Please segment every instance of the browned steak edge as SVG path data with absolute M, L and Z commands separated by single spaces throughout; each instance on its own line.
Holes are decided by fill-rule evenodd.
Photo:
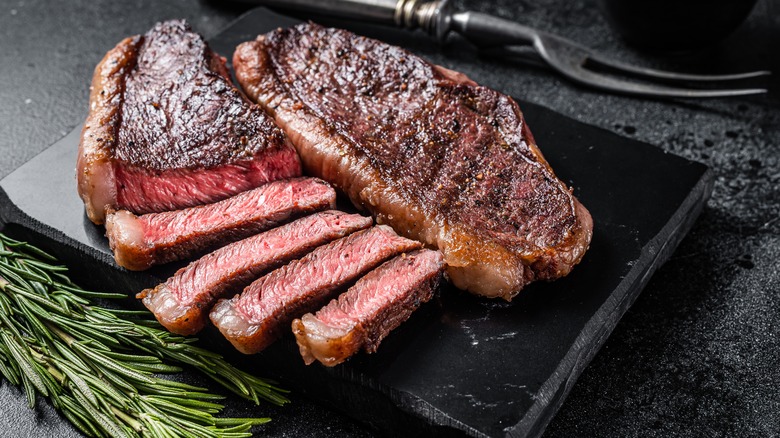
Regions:
M 115 142 L 121 117 L 121 104 L 127 72 L 135 66 L 139 49 L 143 41 L 143 36 L 137 35 L 123 40 L 107 53 L 95 68 L 90 88 L 89 113 L 82 130 L 77 165 L 78 192 L 84 203 L 89 220 L 97 224 L 104 224 L 106 207 L 114 205 L 117 197 L 115 190 L 99 189 L 115 186 L 111 184 L 100 184 L 101 180 L 115 181 L 110 149 Z
M 429 218 L 422 209 L 398 196 L 366 159 L 351 153 L 348 141 L 315 116 L 303 105 L 288 95 L 283 85 L 276 79 L 261 35 L 256 40 L 243 43 L 236 48 L 233 61 L 237 79 L 249 97 L 264 106 L 286 132 L 300 153 L 306 173 L 324 178 L 346 193 L 358 208 L 369 211 L 376 217 L 377 223 L 391 224 L 399 234 L 422 241 L 445 252 L 449 277 L 457 287 L 488 297 L 500 297 L 510 300 L 527 284 L 535 280 L 551 280 L 568 274 L 581 259 L 590 243 L 592 232 L 592 221 L 588 210 L 571 194 L 571 209 L 576 221 L 568 236 L 560 245 L 532 253 L 517 254 L 489 239 L 477 238 L 472 231 L 458 224 L 447 223 L 443 218 Z M 487 270 L 502 271 L 502 283 L 486 285 L 480 278 Z M 444 248 L 440 243 L 447 240 L 462 242 L 461 248 L 467 248 L 468 257 L 461 258 L 456 249 Z M 527 135 L 529 146 L 541 164 L 553 173 L 528 131 Z M 522 117 L 517 103 L 510 99 L 514 110 Z M 468 81 L 457 75 L 446 74 L 447 78 Z M 481 264 L 478 257 L 483 257 L 486 262 Z

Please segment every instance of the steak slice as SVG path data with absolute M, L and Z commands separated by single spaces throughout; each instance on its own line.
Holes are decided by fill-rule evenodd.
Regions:
M 169 21 L 155 25 L 147 34 L 125 39 L 107 53 L 95 69 L 91 89 L 89 113 L 82 132 L 77 165 L 78 190 L 90 219 L 99 225 L 104 222 L 106 209 L 125 209 L 138 214 L 171 210 L 217 201 L 276 179 L 295 177 L 301 174 L 299 158 L 285 136 L 261 108 L 249 102 L 231 82 L 224 60 L 211 50 L 206 42 L 183 21 Z
M 394 329 L 407 320 L 420 304 L 430 300 L 441 279 L 444 266 L 441 252 L 425 249 L 400 256 L 385 263 L 356 282 L 354 286 L 314 314 L 308 313 L 293 321 L 292 326 L 302 357 L 308 366 L 316 359 L 326 366 L 334 366 L 343 362 L 362 348 L 369 353 L 375 353 L 381 341 Z
M 257 353 L 268 346 L 289 328 L 292 320 L 323 305 L 337 291 L 386 260 L 400 253 L 417 249 L 422 244 L 399 236 L 388 226 L 378 226 L 361 231 L 318 248 L 300 259 L 294 261 L 262 277 L 251 284 L 240 294 L 229 300 L 219 300 L 210 313 L 210 320 L 238 350 L 247 354 Z
M 300 178 L 290 180 L 276 181 L 212 204 L 198 206 L 181 210 L 136 216 L 125 210 L 109 213 L 106 222 L 106 233 L 117 264 L 130 270 L 143 270 L 155 265 L 191 257 L 277 226 L 296 217 L 335 206 L 336 193 L 330 185 L 316 178 Z
M 345 236 L 355 231 L 369 227 L 372 222 L 371 218 L 337 211 L 326 211 L 301 218 L 293 222 L 220 248 L 179 270 L 165 282 L 153 288 L 142 291 L 138 296 L 164 327 L 174 333 L 184 335 L 195 334 L 203 328 L 208 319 L 208 312 L 216 300 L 230 293 L 239 291 L 260 275 L 308 252 L 320 245 Z
M 420 240 L 443 251 L 449 277 L 457 287 L 485 296 L 512 299 L 529 281 L 554 279 L 568 274 L 588 248 L 592 233 L 592 217 L 567 186 L 557 178 L 539 150 L 516 102 L 506 95 L 478 85 L 462 75 L 433 65 L 402 49 L 345 31 L 304 24 L 292 28 L 280 29 L 240 45 L 233 56 L 236 77 L 248 95 L 266 108 L 288 135 L 300 153 L 305 171 L 328 181 L 346 193 L 357 207 L 371 212 L 379 223 L 391 224 L 401 235 Z

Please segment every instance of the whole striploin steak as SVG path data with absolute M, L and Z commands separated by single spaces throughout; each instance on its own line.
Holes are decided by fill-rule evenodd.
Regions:
M 99 225 L 104 222 L 107 209 L 125 209 L 139 214 L 177 209 L 217 201 L 273 180 L 297 176 L 301 173 L 299 158 L 283 133 L 260 107 L 248 101 L 231 82 L 223 59 L 211 50 L 201 36 L 193 32 L 185 21 L 169 21 L 155 25 L 146 35 L 126 38 L 106 54 L 95 70 L 91 88 L 89 113 L 82 132 L 77 165 L 78 190 L 90 219 Z
M 267 109 L 292 140 L 301 155 L 305 171 L 327 180 L 345 192 L 357 207 L 371 211 L 379 223 L 389 223 L 399 234 L 420 240 L 442 251 L 450 278 L 456 286 L 486 296 L 510 299 L 530 281 L 554 279 L 568 274 L 588 248 L 592 233 L 591 215 L 554 173 L 536 145 L 517 103 L 508 96 L 478 85 L 461 74 L 431 64 L 402 49 L 342 30 L 325 28 L 314 24 L 304 24 L 291 28 L 277 30 L 239 46 L 234 55 L 235 76 L 248 95 Z

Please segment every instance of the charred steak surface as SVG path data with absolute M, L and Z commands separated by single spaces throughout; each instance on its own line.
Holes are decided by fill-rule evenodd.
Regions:
M 573 196 L 570 189 L 557 178 L 536 145 L 517 103 L 508 96 L 478 85 L 462 75 L 431 64 L 398 47 L 340 30 L 304 24 L 288 29 L 280 29 L 239 46 L 234 55 L 235 74 L 246 93 L 273 114 L 300 152 L 305 170 L 328 181 L 345 191 L 357 206 L 372 212 L 379 223 L 388 223 L 404 236 L 421 240 L 443 251 L 450 277 L 457 286 L 482 295 L 511 299 L 528 282 L 565 276 L 584 255 L 591 239 L 592 221 L 588 212 Z
M 91 88 L 90 111 L 82 133 L 77 173 L 79 191 L 92 222 L 103 223 L 106 207 L 144 213 L 170 210 L 216 201 L 272 180 L 300 175 L 300 160 L 282 132 L 261 108 L 249 102 L 231 82 L 224 60 L 211 50 L 201 36 L 193 32 L 187 22 L 175 20 L 158 24 L 144 35 L 125 39 L 109 52 L 96 68 Z

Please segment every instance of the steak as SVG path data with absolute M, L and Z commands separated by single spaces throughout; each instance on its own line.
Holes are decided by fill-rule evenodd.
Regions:
M 331 186 L 321 180 L 313 178 L 300 178 L 291 180 L 275 181 L 216 203 L 174 211 L 137 216 L 125 210 L 109 213 L 106 222 L 106 233 L 117 264 L 130 270 L 143 270 L 155 265 L 191 257 L 277 226 L 296 217 L 335 206 L 336 193 Z
M 224 60 L 211 50 L 201 36 L 193 32 L 185 21 L 169 21 L 155 25 L 146 35 L 126 38 L 106 54 L 95 70 L 91 88 L 89 113 L 82 131 L 77 164 L 78 191 L 85 204 L 88 217 L 98 225 L 104 222 L 106 209 L 125 209 L 138 214 L 171 210 L 217 201 L 276 179 L 295 177 L 301 174 L 299 158 L 285 136 L 261 108 L 249 102 L 231 82 Z
M 208 319 L 208 312 L 216 300 L 232 292 L 238 292 L 262 274 L 306 253 L 321 245 L 370 226 L 372 222 L 371 218 L 337 211 L 326 211 L 301 218 L 293 222 L 220 248 L 179 270 L 165 282 L 153 288 L 142 291 L 138 296 L 164 327 L 174 333 L 184 335 L 195 334 L 203 328 Z
M 257 353 L 268 346 L 290 327 L 291 321 L 322 306 L 335 293 L 365 273 L 397 254 L 419 248 L 422 244 L 399 236 L 389 227 L 380 225 L 348 236 L 320 247 L 300 259 L 294 261 L 262 277 L 251 284 L 239 295 L 229 300 L 219 300 L 210 313 L 210 320 L 238 350 L 247 354 Z
M 314 314 L 308 313 L 292 322 L 292 326 L 302 357 L 307 365 L 316 360 L 327 366 L 334 366 L 344 361 L 362 348 L 369 353 L 375 353 L 381 341 L 394 329 L 409 318 L 412 313 L 422 303 L 430 300 L 441 279 L 443 270 L 443 259 L 440 252 L 427 249 L 399 256 L 385 263 L 356 282 L 354 286 Z
M 463 75 L 434 65 L 400 48 L 342 30 L 326 28 L 311 23 L 274 31 L 237 47 L 233 61 L 237 79 L 248 95 L 272 114 L 299 151 L 306 172 L 329 181 L 345 193 L 358 208 L 372 212 L 378 223 L 390 224 L 398 233 L 443 251 L 448 273 L 455 286 L 485 296 L 512 299 L 529 281 L 554 279 L 568 274 L 589 247 L 593 223 L 587 210 L 557 177 L 539 150 L 516 102 L 507 96 L 474 83 Z

